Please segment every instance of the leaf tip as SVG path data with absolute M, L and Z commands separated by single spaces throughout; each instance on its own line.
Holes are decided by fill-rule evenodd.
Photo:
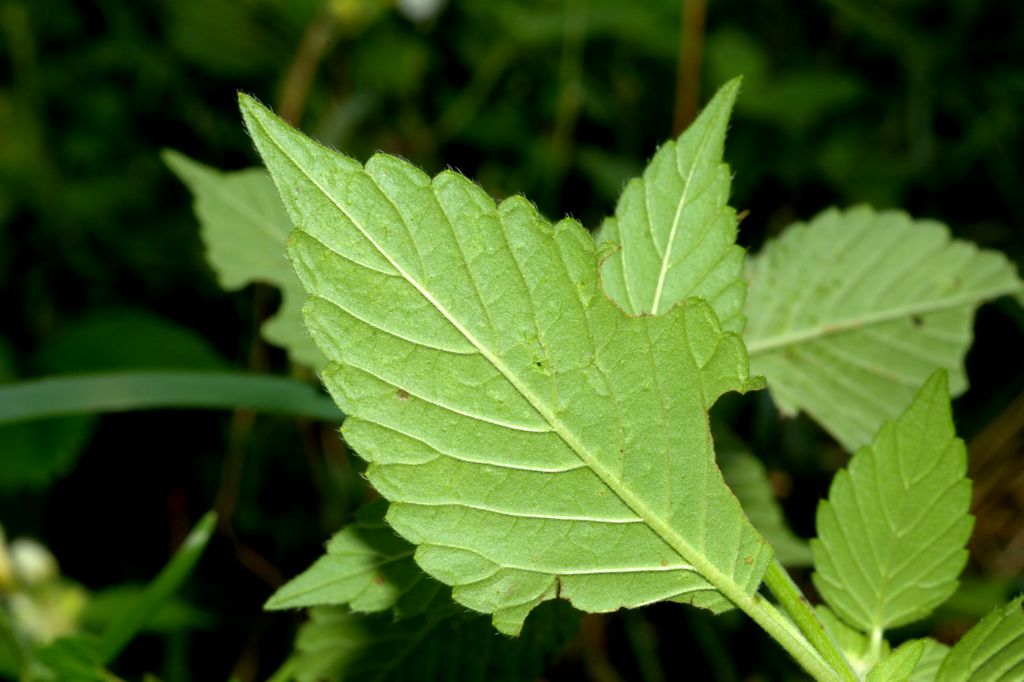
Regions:
M 937 393 L 941 396 L 950 396 L 949 387 L 948 371 L 944 368 L 939 368 L 931 374 L 920 391 L 921 394 L 929 394 Z

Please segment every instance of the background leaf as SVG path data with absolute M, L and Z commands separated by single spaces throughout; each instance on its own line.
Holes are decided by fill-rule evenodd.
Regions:
M 192 330 L 142 310 L 127 308 L 101 310 L 85 316 L 68 325 L 50 341 L 36 349 L 29 360 L 27 371 L 34 375 L 102 372 L 135 369 L 172 369 L 225 370 L 226 362 L 206 340 Z M 39 420 L 32 423 L 0 425 L 0 491 L 36 490 L 44 488 L 71 470 L 93 434 L 96 421 L 90 415 Z M 0 338 L 0 386 L 14 382 L 18 379 L 13 355 Z
M 267 341 L 288 351 L 296 361 L 316 369 L 323 367 L 324 360 L 313 344 L 301 321 L 302 288 L 286 258 L 285 244 L 290 228 L 290 223 L 265 172 L 261 169 L 221 172 L 199 163 L 176 151 L 166 150 L 163 154 L 164 161 L 189 188 L 194 197 L 194 209 L 199 221 L 208 260 L 224 290 L 233 291 L 255 282 L 270 284 L 282 290 L 281 309 L 263 325 L 262 332 Z
M 716 423 L 713 428 L 716 457 L 726 483 L 739 500 L 752 525 L 772 543 L 776 558 L 786 566 L 810 566 L 812 562 L 811 551 L 806 541 L 796 535 L 788 526 L 782 508 L 775 497 L 764 466 L 735 435 Z
M 1024 595 L 1019 597 L 996 609 L 968 631 L 952 648 L 943 662 L 936 680 L 940 682 L 993 682 L 1020 679 L 1024 674 Z
M 101 632 L 97 645 L 99 659 L 106 664 L 115 659 L 124 647 L 142 630 L 159 609 L 180 587 L 188 579 L 205 550 L 216 527 L 216 515 L 209 511 L 196 524 L 168 563 L 146 587 L 135 602 Z
M 454 605 L 448 604 L 429 614 L 394 621 L 388 614 L 359 615 L 346 612 L 343 608 L 319 607 L 310 610 L 310 620 L 299 629 L 291 665 L 293 677 L 299 682 L 320 682 L 338 680 L 382 681 L 387 680 L 457 680 L 476 681 L 505 680 L 512 682 L 535 679 L 578 626 L 578 618 L 551 604 L 540 610 L 517 638 L 507 638 L 496 634 L 485 617 L 463 613 Z
M 738 78 L 724 85 L 696 120 L 677 140 L 669 141 L 658 150 L 640 178 L 630 179 L 617 204 L 615 215 L 604 220 L 597 237 L 598 243 L 611 242 L 620 246 L 602 265 L 602 282 L 607 294 L 629 313 L 653 312 L 660 315 L 687 297 L 701 297 L 710 302 L 726 330 L 739 331 L 743 328 L 742 308 L 744 295 L 743 250 L 735 244 L 737 225 L 735 210 L 727 206 L 731 175 L 729 168 L 722 160 L 726 128 L 741 83 Z
M 309 568 L 277 590 L 265 606 L 269 609 L 281 609 L 327 605 L 346 605 L 354 612 L 376 612 L 394 609 L 396 616 L 416 615 L 435 604 L 441 585 L 428 577 L 412 560 L 415 548 L 396 534 L 385 522 L 386 502 L 378 499 L 360 510 L 355 521 L 334 535 L 327 544 L 326 553 Z M 438 600 L 443 604 L 447 597 L 443 596 Z
M 343 417 L 328 399 L 307 383 L 279 376 L 250 374 L 238 372 L 165 372 L 124 372 L 105 374 L 40 378 L 0 387 L 0 424 L 66 415 L 150 409 L 215 409 L 228 410 L 242 408 L 287 414 L 333 422 Z
M 912 221 L 905 213 L 859 207 L 842 212 L 831 208 L 805 224 L 795 224 L 748 262 L 747 327 L 743 335 L 750 354 L 752 371 L 766 376 L 773 399 L 784 413 L 807 412 L 851 452 L 869 441 L 881 420 L 894 417 L 929 375 L 938 367 L 947 369 L 954 396 L 967 387 L 962 361 L 971 341 L 974 312 L 982 302 L 1021 290 L 1021 283 L 1014 268 L 1001 253 L 978 249 L 972 244 L 950 238 L 947 228 L 933 221 Z
M 414 546 L 399 537 L 383 520 L 388 503 L 378 499 L 360 510 L 356 520 L 330 539 L 326 553 L 307 570 L 278 590 L 266 606 L 272 610 L 318 604 L 309 611 L 310 620 L 300 628 L 290 666 L 296 680 L 361 679 L 531 679 L 540 673 L 542 665 L 575 632 L 579 620 L 564 610 L 543 609 L 532 619 L 520 638 L 497 637 L 486 617 L 469 614 L 449 600 L 448 590 L 425 574 L 413 561 Z M 323 608 L 326 604 L 346 608 Z
M 818 505 L 816 539 L 810 541 L 815 563 L 814 584 L 828 605 L 847 622 L 868 633 L 876 633 L 923 618 L 956 591 L 958 577 L 967 560 L 966 544 L 974 522 L 969 512 L 972 485 L 966 477 L 966 448 L 954 431 L 945 374 L 941 369 L 931 377 L 898 420 L 884 423 L 871 446 L 861 449 L 835 477 L 827 498 Z
M 750 389 L 742 342 L 721 329 L 710 307 L 694 298 L 664 317 L 626 317 L 598 288 L 596 251 L 590 236 L 573 220 L 551 226 L 521 197 L 497 205 L 474 184 L 450 171 L 433 180 L 397 158 L 375 155 L 366 168 L 303 137 L 252 100 L 243 97 L 241 110 L 298 229 L 290 241 L 290 255 L 311 297 L 305 309 L 310 333 L 332 361 L 323 378 L 338 403 L 353 412 L 342 430 L 348 442 L 372 463 L 366 476 L 391 503 L 387 521 L 418 547 L 416 560 L 430 574 L 453 587 L 456 601 L 493 616 L 497 629 L 515 634 L 532 607 L 560 595 L 584 611 L 605 611 L 673 598 L 720 611 L 751 598 L 772 553 L 747 520 L 714 463 L 706 411 L 723 391 Z
M 38 659 L 56 679 L 71 682 L 117 682 L 118 678 L 103 667 L 95 638 L 83 634 L 62 638 L 38 650 Z

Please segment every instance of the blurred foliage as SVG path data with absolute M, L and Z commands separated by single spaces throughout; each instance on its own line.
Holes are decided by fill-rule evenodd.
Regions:
M 494 196 L 524 192 L 550 217 L 570 213 L 593 228 L 612 207 L 624 183 L 672 132 L 680 19 L 678 0 L 625 3 L 613 0 L 156 0 L 0 0 L 0 292 L 0 382 L 47 373 L 129 368 L 222 367 L 304 374 L 259 339 L 259 327 L 278 305 L 276 292 L 257 286 L 233 294 L 221 291 L 205 256 L 187 193 L 160 160 L 159 149 L 173 147 L 212 167 L 231 171 L 256 163 L 236 112 L 235 91 L 251 92 L 325 142 L 363 160 L 377 149 L 401 154 L 433 173 L 450 165 L 475 178 Z M 749 211 L 740 228 L 740 243 L 755 248 L 790 222 L 832 204 L 866 202 L 948 222 L 956 236 L 1005 251 L 1020 266 L 1024 250 L 1024 5 L 1008 0 L 819 0 L 798 6 L 779 0 L 715 0 L 707 4 L 700 101 L 731 76 L 745 76 L 725 151 L 735 175 L 732 206 Z M 181 604 L 181 624 L 140 638 L 118 662 L 118 674 L 132 677 L 151 670 L 170 682 L 201 677 L 263 679 L 285 659 L 298 623 L 258 609 L 275 584 L 305 567 L 369 492 L 331 428 L 279 418 L 178 412 L 74 419 L 0 429 L 0 518 L 11 533 L 44 538 L 67 572 L 93 590 L 153 576 L 202 511 L 217 502 L 222 529 Z M 967 370 L 973 387 L 956 405 L 959 431 L 985 454 L 976 485 L 988 524 L 978 525 L 972 570 L 979 579 L 1004 577 L 974 610 L 982 613 L 1020 586 L 1022 481 L 999 473 L 1018 470 L 1024 447 L 1024 412 L 1010 404 L 1024 389 L 1024 355 L 1003 348 L 1006 338 L 1019 345 L 1024 314 L 1005 301 L 982 312 Z M 687 659 L 744 646 L 752 655 L 718 663 L 701 678 L 723 679 L 786 663 L 735 623 L 653 608 L 642 626 L 612 618 L 585 629 L 555 671 L 558 679 L 600 678 L 608 665 L 630 680 L 655 655 L 670 679 Z M 762 457 L 791 522 L 801 536 L 811 535 L 814 503 L 846 455 L 805 418 L 780 423 L 766 394 L 728 401 L 718 408 Z M 945 612 L 928 626 L 948 641 L 963 630 L 963 618 Z

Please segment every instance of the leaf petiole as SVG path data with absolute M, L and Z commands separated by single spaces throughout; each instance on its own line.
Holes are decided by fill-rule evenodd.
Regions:
M 764 582 L 778 601 L 780 605 L 807 639 L 822 656 L 839 677 L 846 682 L 857 682 L 858 678 L 841 650 L 787 571 L 777 560 L 773 560 L 769 565 L 764 576 Z

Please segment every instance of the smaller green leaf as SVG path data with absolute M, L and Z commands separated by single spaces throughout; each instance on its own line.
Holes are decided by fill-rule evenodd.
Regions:
M 1024 679 L 1024 594 L 996 609 L 968 631 L 951 649 L 942 664 L 935 682 L 1009 682 Z
M 968 387 L 962 360 L 971 343 L 973 315 L 982 303 L 1023 289 L 1015 268 L 1004 254 L 951 238 L 949 228 L 935 221 L 915 220 L 904 213 L 860 206 L 843 211 L 828 209 L 805 224 L 794 224 L 747 262 L 748 292 L 744 338 L 750 357 L 752 373 L 765 375 L 775 404 L 787 415 L 805 411 L 851 452 L 868 442 L 881 420 L 894 418 L 922 383 L 936 368 L 946 368 L 954 396 Z
M 935 682 L 940 667 L 951 648 L 935 640 L 929 638 L 923 640 L 925 644 L 924 652 L 909 678 L 909 682 Z
M 607 218 L 599 230 L 597 242 L 613 242 L 620 247 L 602 264 L 602 281 L 605 291 L 625 312 L 661 314 L 688 297 L 702 297 L 713 307 L 724 329 L 739 332 L 743 326 L 742 308 L 745 294 L 743 271 L 744 250 L 735 244 L 737 228 L 736 212 L 727 205 L 731 181 L 730 169 L 722 160 L 726 128 L 741 83 L 738 78 L 725 84 L 693 123 L 674 141 L 669 141 L 657 151 L 641 177 L 629 181 L 619 200 L 614 217 Z
M 318 370 L 326 363 L 313 344 L 301 321 L 301 307 L 304 296 L 303 289 L 286 258 L 285 245 L 292 226 L 269 177 L 260 168 L 231 172 L 220 172 L 173 150 L 164 150 L 164 162 L 193 193 L 195 210 L 211 267 L 216 271 L 221 287 L 232 292 L 257 281 L 280 288 L 282 295 L 281 309 L 263 325 L 262 332 L 267 341 L 287 350 L 296 361 Z
M 89 593 L 88 600 L 80 617 L 80 623 L 83 628 L 92 631 L 101 631 L 122 618 L 142 597 L 145 591 L 145 586 L 131 583 L 123 583 Z M 212 629 L 217 621 L 216 616 L 179 597 L 167 600 L 155 610 L 142 632 L 163 634 L 191 630 L 205 630 Z
M 125 611 L 119 619 L 111 624 L 101 633 L 98 645 L 99 659 L 106 664 L 114 660 L 124 647 L 143 629 L 158 610 L 177 590 L 189 576 L 202 555 L 216 527 L 216 515 L 209 511 L 200 520 L 185 539 L 181 546 L 170 561 L 146 588 L 130 610 Z
M 549 604 L 538 610 L 517 639 L 496 635 L 486 617 L 467 614 L 451 602 L 427 614 L 395 621 L 387 614 L 358 615 L 336 607 L 319 607 L 310 610 L 310 621 L 300 627 L 291 664 L 292 675 L 299 682 L 329 682 L 345 680 L 411 682 L 425 680 L 455 680 L 471 682 L 536 680 L 552 657 L 578 628 L 578 616 L 563 604 Z
M 828 605 L 847 622 L 871 634 L 922 619 L 956 590 L 959 575 L 967 559 L 966 543 L 974 523 L 968 512 L 972 485 L 966 477 L 966 448 L 954 431 L 945 371 L 934 373 L 897 421 L 884 423 L 871 446 L 863 447 L 834 478 L 827 500 L 820 503 L 817 515 L 818 538 L 810 542 L 815 564 L 814 584 Z
M 926 648 L 926 640 L 911 640 L 901 645 L 874 667 L 867 676 L 866 682 L 906 682 L 915 670 Z
M 788 526 L 781 506 L 775 498 L 764 466 L 758 458 L 749 452 L 739 438 L 717 423 L 713 428 L 717 462 L 727 484 L 737 497 L 753 526 L 769 540 L 775 549 L 775 555 L 784 566 L 811 566 L 812 556 L 807 542 L 795 534 Z
M 433 603 L 442 588 L 441 584 L 428 577 L 414 562 L 415 547 L 397 535 L 383 520 L 388 507 L 384 500 L 376 500 L 357 513 L 357 520 L 334 535 L 327 545 L 326 553 L 304 572 L 280 588 L 266 604 L 266 609 L 273 610 L 312 606 L 346 605 L 355 612 L 376 612 L 394 608 L 396 615 L 406 616 L 420 613 Z
M 62 682 L 117 682 L 117 678 L 103 667 L 95 638 L 84 635 L 61 638 L 38 651 L 37 657 L 40 663 L 44 665 L 54 677 Z

